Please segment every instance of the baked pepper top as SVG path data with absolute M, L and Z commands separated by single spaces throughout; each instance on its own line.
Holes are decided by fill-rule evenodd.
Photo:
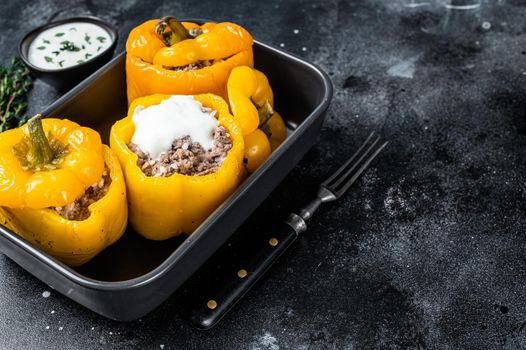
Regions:
M 221 97 L 211 94 L 194 95 L 194 99 L 201 103 L 203 107 L 213 110 L 220 126 L 224 127 L 228 132 L 232 145 L 220 166 L 211 173 L 204 175 L 185 175 L 178 173 L 165 177 L 148 176 L 137 164 L 138 156 L 128 147 L 136 130 L 136 126 L 132 118 L 137 107 L 147 107 L 160 104 L 163 100 L 167 100 L 171 96 L 158 94 L 136 99 L 129 108 L 127 117 L 116 122 L 111 129 L 110 144 L 120 161 L 125 177 L 128 197 L 130 221 L 136 231 L 148 239 L 163 240 L 184 233 L 191 234 L 206 218 L 215 209 L 236 189 L 245 174 L 243 167 L 244 141 L 240 129 L 229 112 L 228 105 Z
M 197 24 L 188 22 L 181 23 L 170 17 L 165 17 L 160 20 L 149 20 L 130 31 L 126 45 L 127 54 L 126 63 L 128 103 L 130 104 L 135 98 L 156 93 L 167 94 L 196 94 L 208 92 L 226 96 L 226 82 L 232 69 L 237 66 L 253 66 L 252 37 L 245 29 L 238 25 L 230 22 Z
M 101 139 L 98 133 L 90 128 L 82 127 L 72 121 L 50 118 L 41 120 L 41 116 L 36 116 L 28 121 L 24 126 L 6 131 L 0 134 L 0 206 L 15 208 L 41 208 L 62 206 L 73 201 L 95 182 L 99 181 L 104 170 L 104 162 Z
M 234 68 L 229 77 L 227 84 L 228 97 L 231 111 L 236 121 L 241 127 L 245 142 L 245 151 L 246 167 L 249 172 L 254 172 L 280 143 L 286 138 L 286 128 L 282 118 L 278 113 L 274 111 L 274 103 L 273 92 L 266 76 L 262 72 L 249 67 L 243 66 Z

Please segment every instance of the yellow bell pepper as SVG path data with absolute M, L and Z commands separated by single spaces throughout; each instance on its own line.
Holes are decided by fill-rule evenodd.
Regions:
M 265 160 L 271 153 L 286 137 L 286 128 L 282 118 L 278 113 L 273 110 L 274 103 L 272 90 L 266 76 L 258 70 L 245 66 L 233 68 L 227 83 L 227 89 L 230 108 L 235 119 L 241 127 L 245 140 L 245 157 L 247 161 L 246 167 L 249 172 L 254 172 Z
M 183 233 L 191 234 L 237 187 L 245 174 L 243 167 L 244 142 L 240 129 L 229 112 L 227 103 L 220 97 L 212 94 L 195 95 L 194 98 L 204 106 L 215 110 L 220 125 L 224 126 L 229 132 L 232 142 L 232 146 L 222 164 L 215 172 L 200 176 L 189 176 L 176 173 L 168 177 L 151 177 L 144 174 L 137 164 L 137 156 L 126 146 L 130 143 L 135 131 L 135 125 L 132 120 L 132 116 L 136 107 L 141 106 L 145 107 L 157 104 L 171 96 L 157 94 L 134 100 L 129 109 L 127 117 L 115 123 L 111 129 L 110 144 L 119 159 L 124 172 L 127 187 L 130 221 L 136 231 L 148 239 L 157 240 L 164 240 Z
M 15 207 L 43 208 L 53 206 L 62 206 L 75 200 L 88 187 L 100 179 L 104 169 L 101 140 L 99 134 L 94 130 L 80 126 L 72 121 L 55 119 L 45 119 L 40 123 L 39 117 L 21 127 L 0 133 L 0 206 Z
M 231 70 L 237 66 L 253 66 L 252 37 L 245 29 L 233 23 L 206 23 L 200 26 L 194 23 L 186 22 L 180 23 L 169 17 L 165 17 L 160 20 L 149 20 L 130 31 L 126 45 L 127 54 L 126 61 L 127 91 L 129 105 L 135 98 L 157 93 L 168 94 L 190 94 L 213 93 L 226 97 L 226 83 Z M 211 64 L 197 69 L 178 70 L 179 67 L 210 60 Z
M 116 157 L 108 147 L 102 144 L 98 133 L 68 120 L 52 119 L 44 119 L 32 118 L 24 127 L 10 130 L 0 134 L 0 223 L 34 244 L 44 251 L 71 266 L 78 266 L 93 258 L 97 253 L 120 238 L 127 224 L 127 209 L 125 184 L 121 169 Z M 101 180 L 105 168 L 108 168 L 111 181 L 105 196 L 88 206 L 89 216 L 83 220 L 68 220 L 61 216 L 53 207 L 59 207 L 72 202 L 90 186 Z

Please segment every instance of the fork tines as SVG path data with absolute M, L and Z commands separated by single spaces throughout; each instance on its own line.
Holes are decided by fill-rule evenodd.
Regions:
M 381 143 L 381 136 L 375 136 L 375 132 L 373 131 L 366 140 L 354 154 L 331 176 L 320 185 L 330 191 L 338 198 L 353 184 L 369 165 L 388 143 L 388 142 Z

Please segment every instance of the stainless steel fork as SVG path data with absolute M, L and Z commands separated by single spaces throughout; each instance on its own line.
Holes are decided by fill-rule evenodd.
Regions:
M 192 309 L 190 319 L 195 326 L 201 329 L 207 329 L 213 326 L 227 313 L 286 250 L 307 228 L 306 222 L 312 217 L 321 204 L 337 200 L 347 191 L 389 142 L 382 142 L 380 137 L 373 132 L 353 155 L 332 175 L 319 186 L 317 197 L 301 209 L 298 213 L 290 213 L 286 220 L 277 227 L 271 230 L 268 235 L 254 251 L 243 254 L 248 257 L 245 261 L 236 261 L 237 266 L 221 280 L 217 281 L 206 290 L 206 294 Z

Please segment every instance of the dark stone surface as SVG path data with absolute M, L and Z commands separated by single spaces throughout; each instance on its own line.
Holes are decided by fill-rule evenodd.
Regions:
M 132 0 L 109 2 L 93 0 L 73 3 L 61 16 L 92 13 L 119 25 L 121 50 L 128 31 L 143 20 L 167 14 L 183 17 L 203 17 L 233 20 L 245 26 L 259 40 L 283 47 L 322 66 L 333 78 L 336 93 L 318 144 L 248 222 L 248 226 L 262 222 L 270 215 L 289 211 L 305 198 L 304 188 L 312 189 L 374 129 L 381 131 L 392 143 L 381 158 L 339 203 L 323 207 L 310 223 L 310 229 L 218 327 L 206 332 L 193 330 L 183 317 L 186 293 L 191 292 L 191 283 L 146 317 L 132 323 L 118 323 L 99 317 L 42 284 L 4 256 L 0 256 L 0 335 L 2 348 L 47 348 L 282 349 L 521 349 L 526 347 L 526 256 L 525 252 L 526 168 L 526 2 L 521 0 L 483 0 L 480 10 L 447 12 L 440 2 L 413 8 L 402 6 L 411 0 L 248 2 L 160 2 L 156 5 Z M 18 40 L 28 30 L 45 22 L 56 11 L 68 6 L 59 1 L 5 1 L 0 4 L 2 60 L 14 54 Z M 31 112 L 38 112 L 59 96 L 56 91 L 37 81 L 31 96 Z M 52 295 L 44 299 L 42 292 L 50 290 Z

